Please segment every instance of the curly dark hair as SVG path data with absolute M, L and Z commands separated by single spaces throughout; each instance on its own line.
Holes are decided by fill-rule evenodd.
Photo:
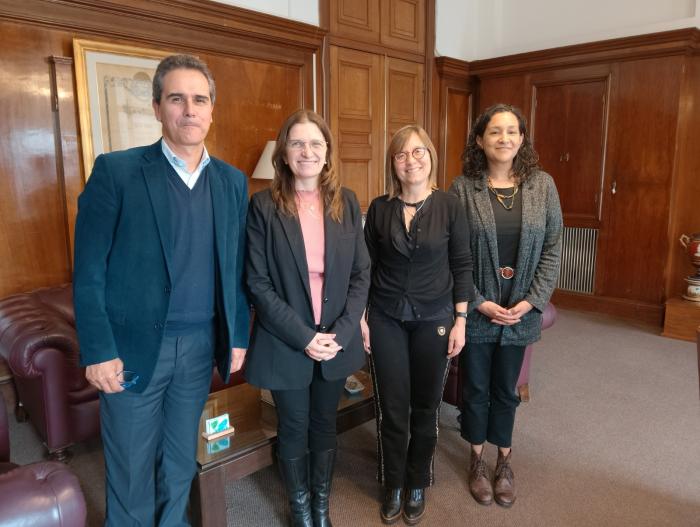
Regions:
M 491 106 L 478 116 L 471 129 L 462 157 L 462 173 L 467 177 L 478 179 L 488 170 L 488 162 L 484 152 L 477 142 L 477 137 L 482 138 L 485 131 L 493 116 L 498 113 L 507 112 L 511 113 L 517 118 L 520 132 L 523 136 L 523 141 L 513 161 L 512 173 L 518 182 L 523 182 L 533 173 L 540 168 L 538 162 L 538 156 L 533 147 L 528 133 L 526 120 L 519 108 L 506 104 L 500 103 Z

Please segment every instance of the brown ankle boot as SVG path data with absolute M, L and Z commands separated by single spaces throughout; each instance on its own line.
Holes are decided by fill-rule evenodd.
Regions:
M 488 470 L 484 459 L 483 458 L 485 449 L 482 447 L 481 454 L 476 454 L 475 450 L 471 449 L 471 455 L 469 477 L 469 488 L 470 492 L 476 501 L 482 505 L 490 505 L 493 500 L 493 493 L 488 474 Z
M 504 457 L 499 448 L 498 458 L 495 473 L 494 490 L 495 500 L 499 505 L 507 508 L 513 505 L 516 499 L 514 483 L 514 475 L 510 465 L 511 453 Z

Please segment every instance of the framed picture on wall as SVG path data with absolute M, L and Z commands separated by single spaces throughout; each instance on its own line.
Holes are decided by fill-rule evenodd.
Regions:
M 157 65 L 162 58 L 172 53 L 168 52 L 97 41 L 74 39 L 73 44 L 76 80 L 85 177 L 89 177 L 95 158 L 100 154 L 154 143 L 161 135 L 160 123 L 154 118 L 152 106 L 152 81 Z

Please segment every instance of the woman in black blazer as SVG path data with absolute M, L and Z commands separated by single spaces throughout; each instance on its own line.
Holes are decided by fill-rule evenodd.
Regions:
M 359 322 L 366 304 L 369 282 L 369 260 L 363 236 L 361 212 L 354 193 L 340 186 L 338 175 L 334 168 L 333 139 L 326 123 L 317 113 L 300 109 L 286 120 L 279 133 L 273 157 L 275 176 L 270 189 L 256 193 L 251 199 L 247 222 L 248 251 L 246 265 L 247 282 L 255 310 L 255 319 L 245 369 L 245 378 L 251 384 L 271 390 L 278 417 L 278 460 L 286 487 L 294 526 L 331 526 L 329 515 L 329 497 L 336 450 L 336 414 L 346 377 L 362 367 L 365 361 Z
M 456 197 L 436 188 L 437 155 L 430 139 L 421 126 L 409 125 L 396 132 L 387 148 L 386 171 L 390 178 L 389 194 L 373 199 L 367 214 L 365 236 L 372 263 L 372 277 L 367 322 L 362 326 L 373 372 L 378 434 L 379 478 L 386 491 L 380 512 L 383 523 L 395 523 L 403 513 L 404 522 L 412 525 L 420 521 L 425 509 L 424 489 L 433 483 L 433 458 L 438 432 L 438 412 L 450 359 L 458 355 L 464 345 L 467 303 L 473 299 L 472 263 L 465 212 Z

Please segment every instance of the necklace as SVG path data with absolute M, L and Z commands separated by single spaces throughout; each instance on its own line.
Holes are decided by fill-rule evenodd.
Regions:
M 298 189 L 296 192 L 296 202 L 298 207 L 300 206 L 302 210 L 306 212 L 310 216 L 315 219 L 321 219 L 319 192 L 317 191 L 307 191 L 306 194 L 310 194 L 312 196 L 311 200 L 302 198 L 302 193 Z
M 489 177 L 487 185 L 489 189 L 495 196 L 497 200 L 506 210 L 510 210 L 514 207 L 515 197 L 519 190 L 519 185 L 514 185 L 512 193 L 509 195 L 500 193 L 498 189 L 494 188 Z M 506 204 L 506 200 L 511 200 L 509 205 Z
M 432 191 L 423 200 L 413 203 L 408 203 L 401 200 L 402 204 L 402 209 L 406 219 L 408 220 L 408 225 L 406 225 L 406 229 L 409 230 L 410 224 L 414 218 L 424 206 L 428 199 L 432 195 Z M 410 208 L 416 209 L 412 212 L 408 209 Z

